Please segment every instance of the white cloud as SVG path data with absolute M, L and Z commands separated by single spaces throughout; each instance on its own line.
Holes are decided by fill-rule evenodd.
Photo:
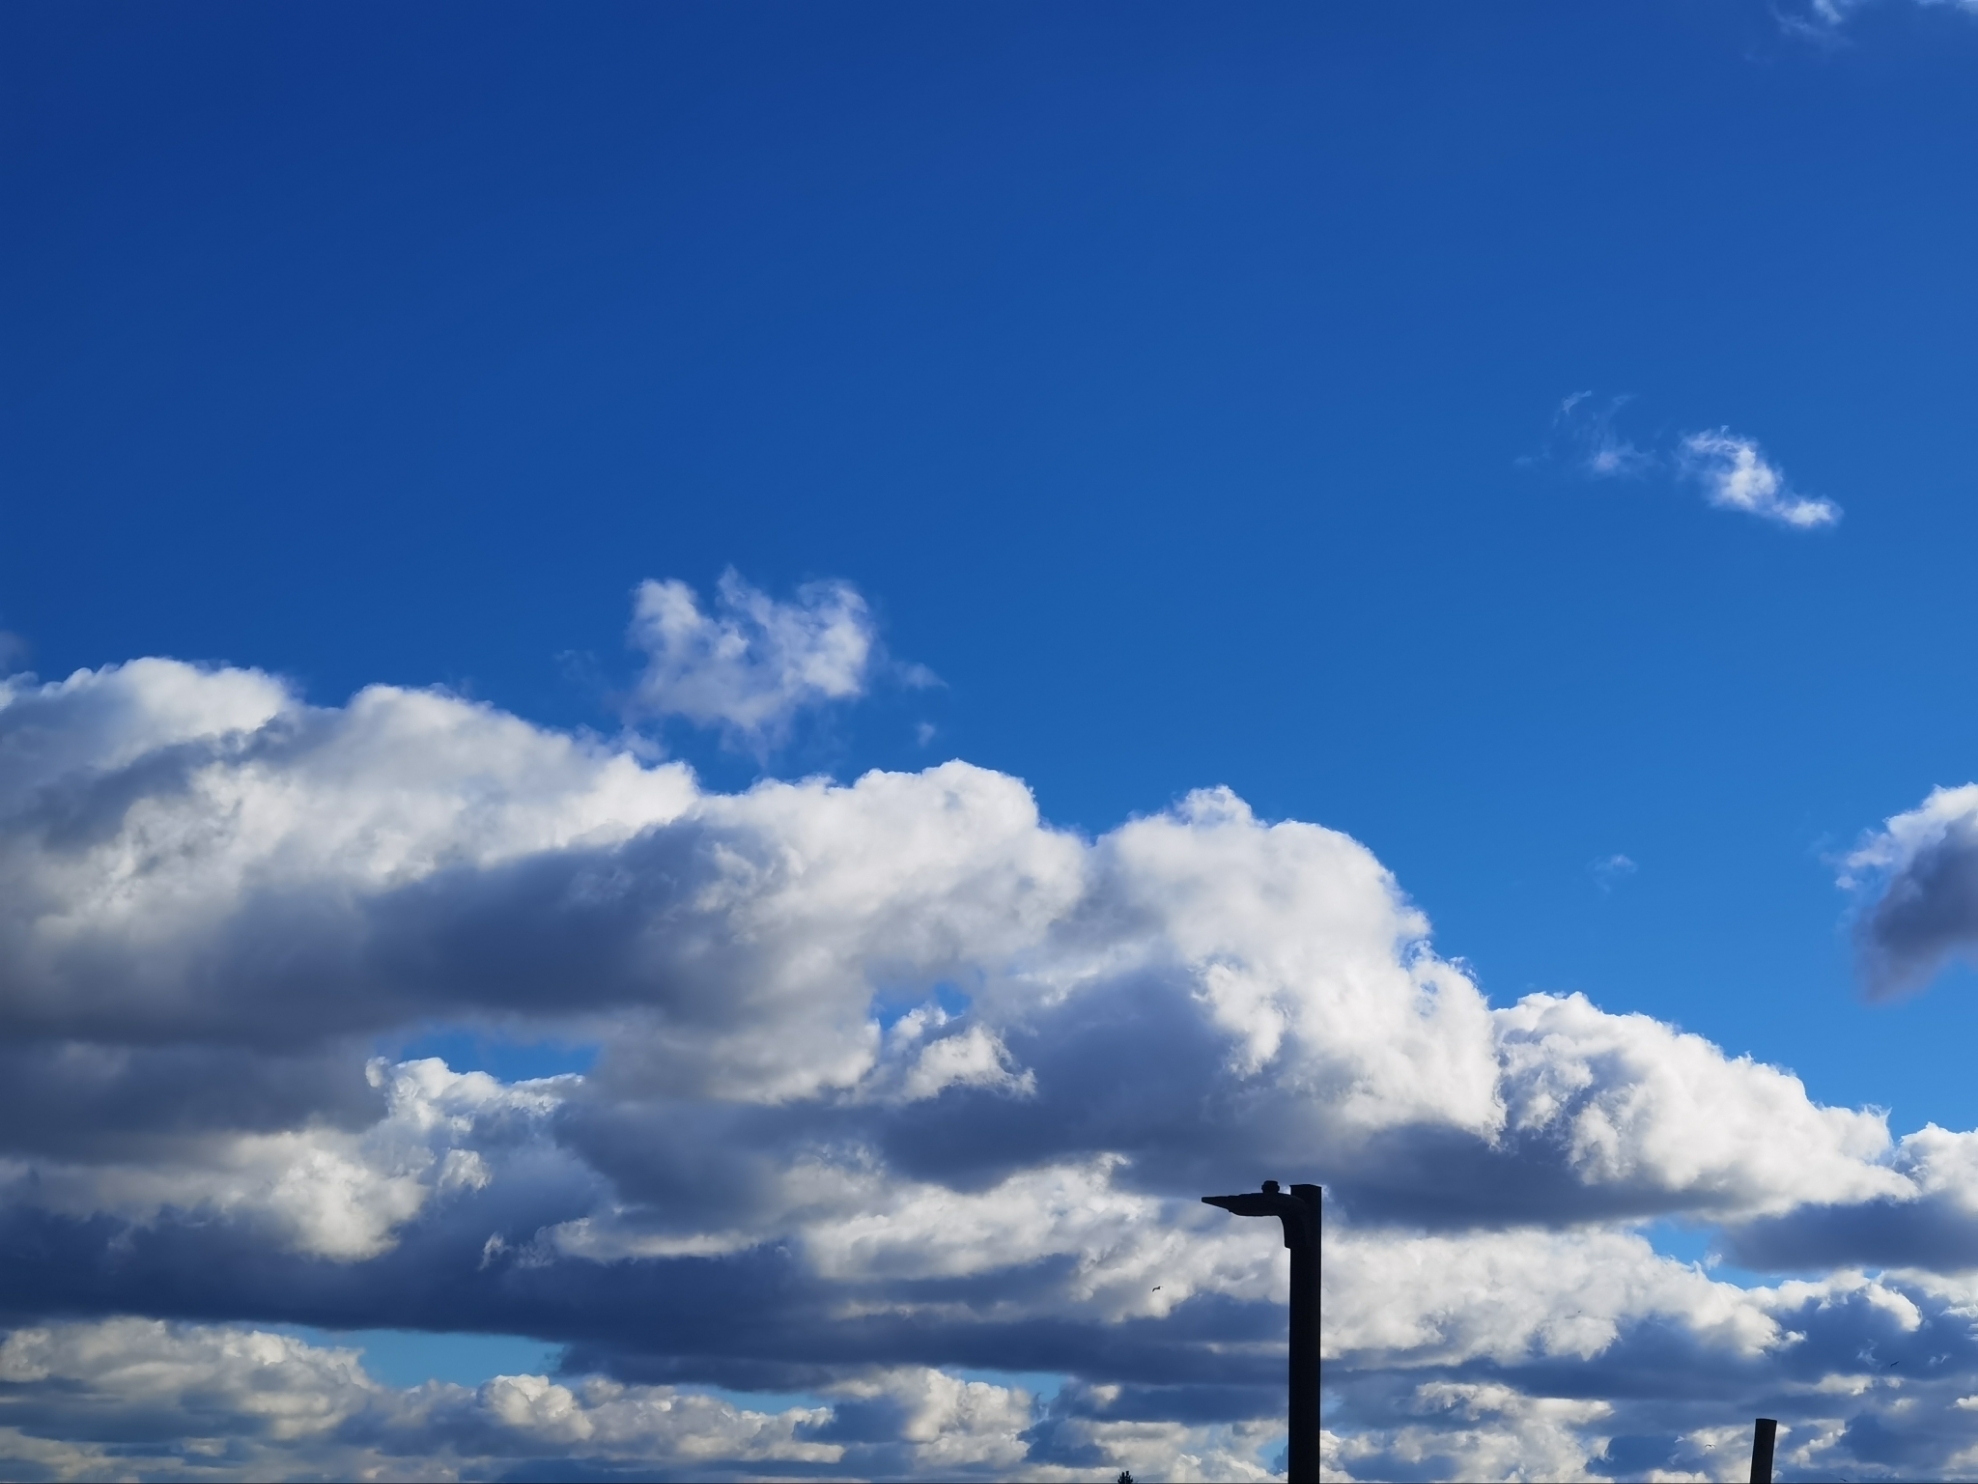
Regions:
M 1840 507 L 1830 500 L 1805 497 L 1791 491 L 1781 470 L 1766 458 L 1756 441 L 1721 428 L 1687 435 L 1681 442 L 1678 453 L 1683 471 L 1703 486 L 1708 501 L 1716 507 L 1741 511 L 1795 529 L 1813 529 L 1838 523 L 1841 515 Z
M 1699 483 L 1709 503 L 1720 508 L 1738 510 L 1793 529 L 1808 530 L 1837 524 L 1843 512 L 1832 500 L 1802 496 L 1791 490 L 1781 469 L 1764 455 L 1757 441 L 1722 428 L 1687 434 L 1670 449 L 1664 444 L 1641 447 L 1617 431 L 1617 418 L 1630 397 L 1599 398 L 1590 392 L 1577 392 L 1562 400 L 1542 455 L 1529 463 L 1560 461 L 1581 475 L 1598 479 L 1635 478 L 1667 470 Z
M 14 1330 L 0 1346 L 0 1378 L 9 1388 L 1 1409 L 29 1450 L 0 1435 L 0 1458 L 55 1454 L 65 1433 L 102 1433 L 117 1440 L 116 1463 L 84 1445 L 73 1464 L 47 1459 L 64 1476 L 105 1477 L 104 1467 L 175 1477 L 265 1478 L 314 1473 L 345 1477 L 455 1477 L 511 1468 L 518 1459 L 573 1452 L 601 1463 L 681 1466 L 706 1461 L 830 1465 L 844 1456 L 843 1446 L 803 1439 L 799 1431 L 829 1419 L 826 1408 L 755 1412 L 700 1393 L 587 1378 L 568 1384 L 540 1375 L 499 1375 L 475 1390 L 439 1382 L 405 1390 L 381 1385 L 366 1373 L 356 1350 L 315 1346 L 287 1335 L 245 1328 L 174 1324 L 126 1318 L 88 1323 L 55 1323 Z
M 714 612 L 703 611 L 695 591 L 684 582 L 647 580 L 636 589 L 631 641 L 647 658 L 630 698 L 635 712 L 659 718 L 679 716 L 697 725 L 720 728 L 731 740 L 761 752 L 783 741 L 797 715 L 806 709 L 856 699 L 867 692 L 882 661 L 875 625 L 866 601 L 851 584 L 840 581 L 813 582 L 798 588 L 793 601 L 776 600 L 729 570 L 718 580 Z M 934 678 L 920 666 L 899 669 L 908 684 L 927 684 Z
M 1562 998 L 1535 994 L 1496 1015 L 1504 1070 L 1502 1088 L 1511 1130 L 1546 1132 L 1582 1182 L 1680 1194 L 1681 1208 L 1767 1215 L 1804 1203 L 1842 1203 L 1915 1195 L 1914 1187 L 1884 1164 L 1891 1149 L 1883 1113 L 1816 1106 L 1796 1076 L 1746 1058 L 1731 1059 L 1709 1042 L 1643 1015 L 1609 1015 L 1577 994 Z
M 87 1216 L 105 1213 L 140 1222 L 154 1222 L 166 1210 L 245 1223 L 281 1249 L 345 1262 L 376 1256 L 392 1246 L 394 1232 L 436 1197 L 483 1188 L 492 1180 L 487 1156 L 465 1144 L 485 1122 L 538 1119 L 555 1108 L 556 1081 L 508 1086 L 478 1072 L 456 1074 L 435 1058 L 390 1066 L 379 1059 L 366 1069 L 373 1084 L 386 1092 L 386 1115 L 360 1132 L 315 1125 L 269 1133 L 231 1132 L 181 1142 L 173 1149 L 149 1140 L 128 1158 L 81 1161 L 0 1158 L 0 1189 L 49 1211 Z
M 1013 1470 L 1021 1468 L 1027 1451 L 1022 1435 L 1033 1420 L 1033 1397 L 1024 1390 L 978 1380 L 965 1380 L 928 1367 L 898 1367 L 832 1386 L 831 1397 L 870 1402 L 881 1399 L 893 1402 L 899 1411 L 898 1436 L 913 1446 L 916 1461 L 930 1478 L 952 1477 L 960 1469 L 979 1468 Z
M 1090 839 L 1049 826 L 1018 779 L 965 764 L 710 792 L 689 772 L 439 693 L 373 687 L 339 708 L 311 708 L 271 676 L 146 661 L 0 690 L 0 1304 L 25 1317 L 9 1352 L 35 1399 L 0 1403 L 0 1449 L 50 1472 L 101 1473 L 99 1440 L 154 1415 L 160 1458 L 251 1434 L 211 1472 L 439 1472 L 498 1458 L 678 1459 L 698 1473 L 800 1462 L 850 1473 L 1263 1476 L 1281 1373 L 1282 1252 L 1268 1235 L 1199 1205 L 1204 1191 L 1315 1174 L 1329 1185 L 1327 1344 L 1340 1397 L 1330 1457 L 1357 1473 L 1610 1471 L 1609 1440 L 1661 1438 L 1649 1469 L 1708 1471 L 1698 1386 L 1803 1388 L 1805 1465 L 1863 1471 L 1849 1425 L 1914 1399 L 1933 1419 L 1913 1469 L 1961 1458 L 1978 1369 L 1959 1272 L 1978 1233 L 1978 1135 L 1932 1128 L 1892 1140 L 1882 1113 L 1819 1106 L 1793 1076 L 1652 1020 L 1545 993 L 1493 1008 L 1370 850 L 1316 824 L 1265 821 L 1218 788 Z M 171 1313 L 525 1333 L 574 1348 L 570 1374 L 399 1394 L 326 1354 L 140 1317 L 170 1299 Z M 517 1085 L 375 1048 L 431 1029 L 596 1043 L 592 1072 Z M 1654 1253 L 1636 1228 L 1672 1215 L 1826 1276 L 1746 1290 Z M 1975 804 L 1955 791 L 1889 823 L 1849 869 L 1923 887 Z M 754 1412 L 678 1387 L 688 1381 L 810 1393 L 817 1406 Z M 961 1367 L 1070 1374 L 1051 1401 L 956 1374 Z M 1939 1368 L 1900 1396 L 1855 1357 L 1864 1352 Z
M 1545 1480 L 1589 1477 L 1604 1438 L 1587 1434 L 1609 1420 L 1614 1408 L 1604 1400 L 1533 1397 L 1500 1383 L 1434 1381 L 1415 1387 L 1409 1410 L 1433 1424 L 1397 1427 L 1375 1436 L 1344 1440 L 1336 1455 L 1348 1471 L 1374 1465 L 1373 1479 L 1386 1476 L 1380 1465 L 1400 1461 L 1442 1478 Z
M 1978 783 L 1934 790 L 1918 808 L 1896 815 L 1846 858 L 1841 884 L 1864 891 L 1866 900 L 1855 932 L 1863 981 L 1872 996 L 1885 997 L 1921 987 L 1952 958 L 1978 956 Z
M 1714 1281 L 1700 1269 L 1660 1258 L 1640 1235 L 1619 1231 L 1554 1232 L 1522 1227 L 1506 1231 L 1409 1237 L 1347 1231 L 1328 1243 L 1326 1258 L 1327 1352 L 1363 1365 L 1455 1366 L 1484 1357 L 1505 1364 L 1536 1358 L 1592 1359 L 1613 1347 L 1629 1327 L 1654 1318 L 1685 1329 L 1727 1355 L 1753 1358 L 1786 1342 L 1786 1334 L 1768 1309 L 1765 1294 Z

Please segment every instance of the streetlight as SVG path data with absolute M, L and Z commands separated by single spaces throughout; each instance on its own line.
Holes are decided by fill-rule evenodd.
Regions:
M 1322 1187 L 1314 1184 L 1295 1184 L 1284 1194 L 1276 1180 L 1265 1180 L 1260 1193 L 1201 1197 L 1204 1202 L 1242 1216 L 1277 1216 L 1282 1222 L 1285 1247 L 1291 1251 L 1288 1389 L 1288 1484 L 1320 1484 L 1320 1264 Z

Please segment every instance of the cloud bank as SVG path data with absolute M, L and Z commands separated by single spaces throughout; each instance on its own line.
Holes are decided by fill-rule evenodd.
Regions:
M 1050 825 L 1020 780 L 967 764 L 711 792 L 686 768 L 438 692 L 378 686 L 321 708 L 269 675 L 147 658 L 49 682 L 0 682 L 0 1471 L 44 1476 L 745 1477 L 1267 1478 L 1279 1449 L 1285 1280 L 1279 1246 L 1196 1199 L 1271 1176 L 1325 1181 L 1328 1465 L 1342 1477 L 1730 1477 L 1753 1413 L 1785 1418 L 1781 1467 L 1893 1478 L 1978 1472 L 1978 1135 L 1931 1128 L 1895 1137 L 1880 1112 L 1819 1106 L 1793 1076 L 1648 1018 L 1544 993 L 1493 1007 L 1370 850 L 1318 824 L 1266 821 L 1219 788 L 1089 838 Z M 785 666 L 741 599 L 714 620 L 654 584 L 640 598 L 676 635 L 653 640 L 679 714 L 768 727 L 790 697 L 826 694 L 858 665 Z M 558 1373 L 395 1389 L 291 1326 L 530 1335 L 564 1349 Z M 1893 822 L 1862 862 L 1935 892 L 1973 805 L 1931 802 L 1944 826 Z M 419 1051 L 421 1038 L 595 1046 L 587 1070 L 512 1082 Z M 1712 1230 L 1734 1260 L 1797 1277 L 1747 1287 L 1657 1253 L 1646 1234 L 1673 1220 Z M 828 592 L 805 599 L 792 654 L 850 654 L 856 605 Z M 1967 930 L 1933 906 L 1878 937 L 1920 964 Z

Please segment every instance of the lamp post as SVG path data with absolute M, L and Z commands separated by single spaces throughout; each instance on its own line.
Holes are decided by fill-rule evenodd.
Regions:
M 1777 1420 L 1763 1417 L 1755 1419 L 1753 1452 L 1750 1473 L 1751 1484 L 1772 1484 L 1775 1444 L 1778 1425 Z
M 1320 1484 L 1320 1304 L 1321 1186 L 1295 1183 L 1286 1194 L 1275 1180 L 1266 1180 L 1258 1193 L 1201 1197 L 1204 1202 L 1242 1216 L 1277 1216 L 1282 1222 L 1285 1247 L 1290 1250 L 1290 1333 L 1288 1378 L 1288 1484 Z

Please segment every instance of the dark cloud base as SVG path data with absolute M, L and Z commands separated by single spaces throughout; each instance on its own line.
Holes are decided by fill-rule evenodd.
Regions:
M 301 1324 L 328 1329 L 409 1328 L 445 1332 L 523 1334 L 571 1347 L 566 1369 L 644 1383 L 702 1383 L 742 1390 L 792 1391 L 825 1385 L 851 1365 L 928 1365 L 1017 1372 L 1060 1371 L 1152 1388 L 1182 1387 L 1190 1397 L 1232 1396 L 1279 1382 L 1285 1319 L 1277 1307 L 1205 1295 L 1179 1306 L 1169 1318 L 1100 1325 L 1048 1318 L 931 1325 L 904 1314 L 847 1319 L 835 1313 L 843 1292 L 816 1280 L 788 1250 L 770 1246 L 727 1257 L 535 1263 L 511 1258 L 482 1265 L 482 1245 L 423 1230 L 370 1263 L 347 1264 L 282 1254 L 228 1225 L 168 1218 L 144 1227 L 101 1217 L 78 1220 L 18 1209 L 0 1218 L 0 1323 L 141 1313 L 180 1320 Z M 1023 1274 L 1004 1271 L 974 1280 L 891 1284 L 888 1297 L 907 1303 L 952 1304 L 1022 1287 Z M 1030 1274 L 1038 1291 L 1053 1289 L 1053 1261 Z

